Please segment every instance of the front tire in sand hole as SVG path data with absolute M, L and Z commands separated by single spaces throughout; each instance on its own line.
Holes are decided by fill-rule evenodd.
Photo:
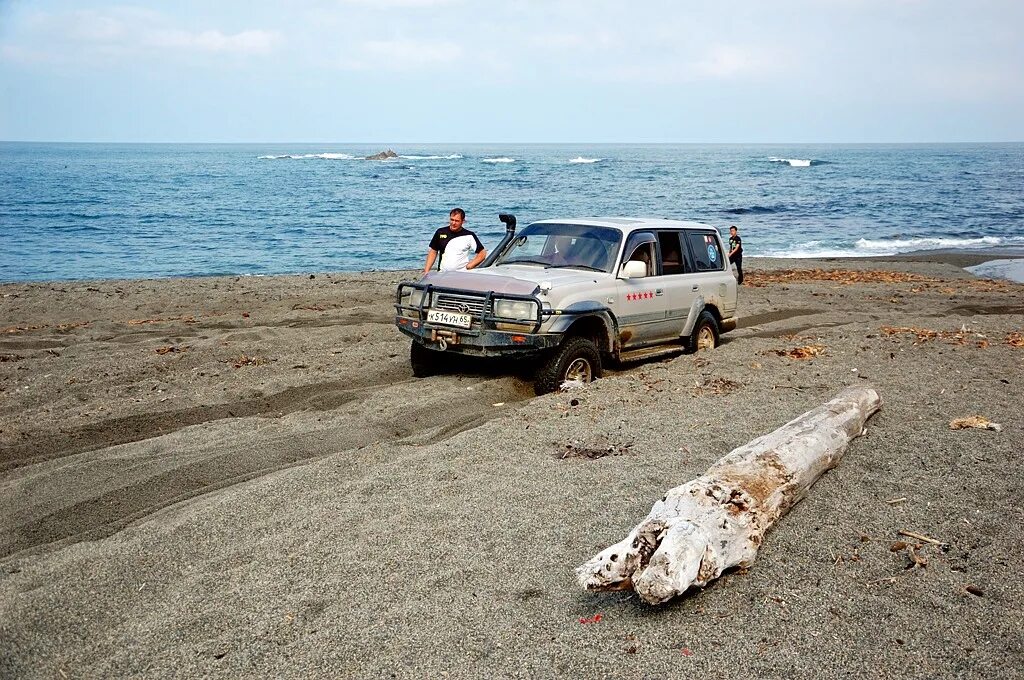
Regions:
M 566 381 L 578 381 L 586 383 L 601 377 L 602 371 L 600 352 L 593 341 L 582 337 L 574 337 L 567 340 L 549 355 L 537 373 L 534 382 L 535 394 L 540 395 L 556 391 Z
M 705 310 L 701 312 L 696 324 L 691 334 L 688 348 L 690 352 L 697 352 L 710 350 L 715 348 L 719 343 L 720 334 L 718 324 L 713 314 Z
M 411 344 L 410 357 L 410 362 L 413 375 L 418 378 L 429 377 L 443 373 L 447 357 L 440 351 L 432 350 L 414 340 Z

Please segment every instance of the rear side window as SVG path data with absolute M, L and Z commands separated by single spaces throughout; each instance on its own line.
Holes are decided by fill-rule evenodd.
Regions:
M 681 233 L 672 231 L 663 232 L 658 232 L 658 238 L 660 243 L 662 258 L 662 273 L 666 275 L 679 274 L 687 272 L 685 252 L 685 247 L 680 240 Z
M 686 237 L 692 253 L 696 271 L 718 271 L 724 269 L 724 257 L 718 240 L 713 234 L 697 232 L 687 232 Z

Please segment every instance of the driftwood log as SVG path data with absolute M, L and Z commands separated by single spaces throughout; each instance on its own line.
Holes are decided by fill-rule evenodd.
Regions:
M 838 464 L 850 440 L 864 433 L 865 421 L 881 407 L 881 399 L 874 389 L 853 386 L 823 405 L 800 416 L 772 432 L 730 452 L 699 477 L 668 492 L 624 540 L 607 548 L 576 569 L 579 582 L 586 590 L 620 590 L 632 587 L 644 601 L 655 604 L 664 602 L 694 586 L 702 586 L 720 576 L 723 571 L 734 566 L 750 567 L 769 527 L 803 497 L 822 474 Z

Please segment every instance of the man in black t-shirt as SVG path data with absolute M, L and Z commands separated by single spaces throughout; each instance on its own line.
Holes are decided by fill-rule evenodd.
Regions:
M 743 285 L 742 258 L 742 241 L 740 237 L 736 226 L 730 226 L 729 246 L 730 250 L 728 255 L 730 263 L 736 265 L 737 275 L 737 283 Z
M 465 211 L 460 208 L 455 208 L 450 211 L 449 225 L 437 230 L 430 242 L 424 270 L 424 275 L 430 272 L 438 255 L 442 255 L 439 270 L 444 271 L 473 269 L 486 258 L 487 252 L 480 241 L 474 233 L 463 227 L 465 220 Z

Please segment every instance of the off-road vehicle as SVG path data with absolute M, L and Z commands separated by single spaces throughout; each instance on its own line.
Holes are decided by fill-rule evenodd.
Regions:
M 710 349 L 718 344 L 720 334 L 736 328 L 737 287 L 720 234 L 713 226 L 689 221 L 637 218 L 550 219 L 532 223 L 517 234 L 515 216 L 500 215 L 506 226 L 505 237 L 481 266 L 469 271 L 431 272 L 418 281 L 398 284 L 396 303 L 396 327 L 412 338 L 411 362 L 414 375 L 421 377 L 439 373 L 450 361 L 449 353 L 489 357 L 520 354 L 536 365 L 535 391 L 540 394 L 555 390 L 565 381 L 588 382 L 601 376 L 603 362 L 638 359 L 668 351 Z

